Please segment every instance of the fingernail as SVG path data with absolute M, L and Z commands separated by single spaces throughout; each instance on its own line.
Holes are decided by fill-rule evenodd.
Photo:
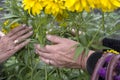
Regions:
M 34 44 L 35 48 L 37 48 L 41 46 L 38 44 Z
M 49 35 L 45 36 L 49 39 L 51 38 L 51 35 Z
M 24 27 L 26 27 L 26 24 L 21 25 Z
M 28 42 L 32 41 L 30 40 L 32 39 L 27 39 Z
M 36 47 L 37 45 L 38 44 L 34 44 L 34 51 L 37 55 L 38 54 L 37 51 Z
M 34 44 L 34 47 L 38 46 L 36 45 L 38 44 Z
M 38 54 L 37 48 L 36 50 L 35 48 L 35 53 Z
M 47 49 L 51 46 L 48 45 L 46 45 L 45 48 Z
M 28 27 L 28 28 L 32 29 L 32 26 Z
M 0 31 L 0 37 L 2 37 L 6 35 L 4 33 Z
M 41 48 L 40 45 L 35 45 L 38 47 L 36 48 Z
M 39 51 L 35 50 L 35 53 L 38 54 L 38 52 Z
M 30 31 L 31 34 L 33 34 L 33 31 Z
M 34 44 L 34 47 L 37 48 L 38 48 L 39 44 Z

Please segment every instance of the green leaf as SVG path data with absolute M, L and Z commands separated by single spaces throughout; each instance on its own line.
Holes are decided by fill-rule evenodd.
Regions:
M 89 52 L 89 48 L 85 48 L 84 52 L 85 50 L 85 56 L 87 56 Z
M 4 17 L 0 18 L 1 19 L 7 19 L 18 18 L 18 16 L 10 14 L 5 15 Z
M 79 56 L 84 50 L 84 47 L 82 45 L 78 47 L 77 48 L 75 52 L 74 59 L 76 60 Z
M 19 19 L 14 19 L 7 27 L 9 28 L 12 24 L 20 21 L 22 19 L 17 18 Z
M 41 75 L 40 77 L 41 71 L 40 70 L 36 72 L 33 77 L 34 80 L 40 80 Z

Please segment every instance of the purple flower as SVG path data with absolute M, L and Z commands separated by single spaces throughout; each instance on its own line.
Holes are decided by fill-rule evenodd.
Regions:
M 120 75 L 118 76 L 114 76 L 114 80 L 120 80 Z
M 108 63 L 111 59 L 113 55 L 111 55 L 106 58 L 106 63 Z
M 117 68 L 120 68 L 120 61 L 117 65 Z
M 106 72 L 106 68 L 102 68 L 100 69 L 99 69 L 98 73 L 100 77 L 105 78 Z
M 120 62 L 118 62 L 116 68 L 117 69 L 115 69 L 117 74 L 120 74 Z

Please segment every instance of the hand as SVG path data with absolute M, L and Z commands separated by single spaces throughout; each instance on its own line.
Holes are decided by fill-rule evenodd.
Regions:
M 53 45 L 46 45 L 45 47 L 41 48 L 39 44 L 37 44 L 35 45 L 36 53 L 38 53 L 38 56 L 39 54 L 41 60 L 48 64 L 58 67 L 62 67 L 73 68 L 85 68 L 85 62 L 87 57 L 84 59 L 82 58 L 84 53 L 81 53 L 81 54 L 77 60 L 74 60 L 75 49 L 76 49 L 75 45 L 78 44 L 78 43 L 72 40 L 67 39 L 65 38 L 61 38 L 57 36 L 48 35 L 47 38 L 47 39 L 53 43 Z
M 1 37 L 0 40 L 0 63 L 4 62 L 6 60 L 15 53 L 29 43 L 30 40 L 25 40 L 33 34 L 33 32 L 31 27 L 27 27 L 24 25 L 19 27 L 18 27 L 9 32 L 7 35 Z

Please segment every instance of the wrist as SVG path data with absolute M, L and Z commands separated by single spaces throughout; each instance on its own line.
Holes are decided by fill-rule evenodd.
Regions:
M 77 61 L 78 65 L 78 69 L 79 68 L 86 70 L 86 67 L 87 61 L 90 55 L 94 53 L 93 49 L 92 51 L 91 49 L 88 54 L 87 56 L 86 54 L 86 57 L 84 52 L 80 54 L 80 55 Z

